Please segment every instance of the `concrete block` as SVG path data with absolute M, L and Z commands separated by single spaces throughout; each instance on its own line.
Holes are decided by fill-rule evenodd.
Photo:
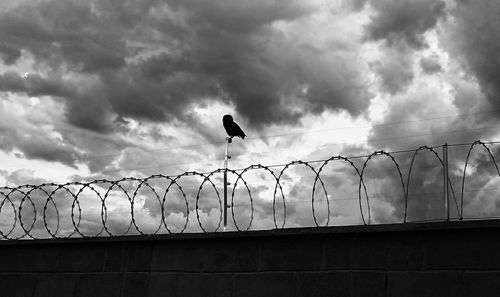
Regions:
M 35 289 L 37 278 L 36 274 L 28 274 L 24 275 L 14 274 L 2 274 L 0 277 L 0 286 L 2 295 L 9 294 L 5 296 L 12 297 L 20 297 L 33 296 Z
M 33 246 L 28 249 L 26 254 L 23 250 L 23 254 L 20 256 L 21 262 L 25 262 L 35 264 L 33 265 L 28 264 L 25 271 L 42 272 L 57 272 L 60 264 L 61 250 L 61 246 L 55 246 L 45 245 L 43 246 Z M 29 258 L 31 253 L 31 259 Z
M 202 248 L 200 249 L 198 254 L 201 262 L 201 271 L 212 272 L 229 272 L 233 271 L 244 272 L 258 271 L 259 252 L 258 241 L 254 240 L 206 240 Z
M 234 281 L 235 289 L 233 296 L 242 297 L 269 296 L 278 297 L 286 297 L 295 296 L 295 288 L 296 282 L 295 273 L 251 273 L 247 274 L 237 274 Z
M 21 248 L 17 246 L 4 246 L 0 247 L 0 266 L 0 272 L 57 272 L 60 260 L 60 251 L 58 246 L 48 245 L 38 245 L 36 246 L 28 245 Z
M 156 242 L 153 247 L 152 256 L 151 271 L 159 272 L 163 271 L 167 272 L 197 272 L 201 271 L 202 265 L 199 254 L 200 245 L 202 244 L 202 241 L 194 240 L 183 240 L 181 241 L 174 241 Z
M 148 296 L 149 284 L 150 277 L 149 273 L 127 273 L 125 276 L 123 288 L 123 293 L 122 297 L 143 297 Z
M 180 274 L 179 277 L 177 289 L 177 296 L 188 297 L 197 297 L 201 296 L 208 297 L 231 297 L 233 290 L 233 276 L 229 274 L 211 274 L 189 273 L 184 274 Z
M 385 272 L 375 272 L 357 271 L 352 273 L 352 297 L 362 297 L 366 296 L 375 297 L 385 297 L 387 289 L 387 277 Z
M 74 296 L 78 277 L 77 275 L 70 275 L 47 274 L 43 275 L 39 275 L 37 278 L 37 282 L 34 297 L 69 297 Z
M 388 280 L 387 297 L 398 297 L 402 296 L 409 297 L 433 297 L 437 296 L 442 297 L 463 297 L 463 285 L 462 272 L 435 272 L 426 271 L 422 272 L 388 272 Z
M 438 232 L 429 232 L 425 237 L 425 264 L 427 269 L 483 269 L 500 270 L 500 239 L 496 234 L 495 229 L 489 230 L 449 230 Z
M 127 252 L 126 247 L 122 244 L 111 244 L 106 246 L 106 253 L 104 265 L 104 272 L 121 272 L 125 271 L 125 261 L 127 257 Z
M 398 270 L 419 270 L 423 269 L 424 261 L 424 241 L 421 233 L 397 233 L 390 240 L 390 244 L 388 244 L 388 268 Z
M 387 234 L 363 234 L 354 236 L 352 241 L 351 264 L 351 269 L 386 269 L 388 262 L 387 258 L 388 254 L 388 249 Z
M 106 273 L 94 274 L 83 274 L 78 277 L 75 293 L 75 297 L 121 297 L 122 287 L 123 283 L 121 274 Z
M 70 244 L 63 247 L 62 248 L 60 263 L 60 271 L 67 272 L 99 272 L 103 271 L 106 253 L 106 249 L 103 245 L 95 244 L 82 243 L 80 244 Z
M 303 272 L 297 274 L 297 287 L 296 296 L 307 297 L 333 296 L 338 297 L 351 297 L 351 272 Z
M 260 269 L 263 271 L 285 271 L 316 270 L 320 270 L 322 266 L 323 243 L 322 238 L 305 236 L 303 237 L 292 237 L 282 238 L 278 237 L 270 238 L 261 241 L 261 260 Z
M 473 297 L 477 296 L 486 297 L 495 297 L 499 296 L 500 292 L 500 271 L 484 272 L 479 271 L 473 272 L 466 271 L 464 275 L 464 297 Z
M 4 246 L 0 245 L 0 272 L 13 272 L 22 271 L 23 267 L 27 266 L 25 262 L 23 266 L 19 258 L 19 247 L 15 246 Z
M 174 297 L 178 296 L 177 293 L 177 287 L 178 273 L 151 273 L 150 277 L 149 286 L 149 291 L 147 296 L 152 297 L 162 296 L 163 297 Z
M 126 260 L 125 271 L 136 272 L 149 272 L 151 268 L 152 252 L 152 247 L 151 243 L 134 242 L 127 245 L 127 256 Z
M 338 236 L 325 238 L 324 243 L 324 253 L 323 268 L 329 270 L 342 270 L 349 269 L 351 265 L 352 238 L 350 235 L 336 235 Z

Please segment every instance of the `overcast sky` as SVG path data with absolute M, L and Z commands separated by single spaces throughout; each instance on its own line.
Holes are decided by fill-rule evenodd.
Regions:
M 205 172 L 222 167 L 225 132 L 222 126 L 222 115 L 231 113 L 249 137 L 245 140 L 235 139 L 231 147 L 231 167 L 240 168 L 259 163 L 268 165 L 286 163 L 295 160 L 317 160 L 340 154 L 352 156 L 383 149 L 388 151 L 477 140 L 499 140 L 500 92 L 500 37 L 498 33 L 500 9 L 499 1 L 437 0 L 306 0 L 253 0 L 174 1 L 160 0 L 11 0 L 0 2 L 0 184 L 9 186 L 50 181 L 61 182 L 99 178 L 116 179 L 128 176 L 143 177 L 153 174 L 173 174 L 194 170 Z M 388 199 L 385 216 L 394 214 Z

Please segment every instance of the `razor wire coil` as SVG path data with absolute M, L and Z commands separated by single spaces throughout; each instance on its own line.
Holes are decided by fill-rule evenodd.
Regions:
M 367 179 L 367 169 L 374 159 L 381 157 L 388 160 L 392 166 L 399 184 L 403 206 L 401 223 L 408 223 L 410 188 L 415 161 L 421 152 L 428 151 L 443 171 L 446 164 L 437 150 L 440 146 L 422 146 L 413 150 L 390 152 L 380 150 L 364 156 L 333 156 L 324 160 L 307 161 L 297 160 L 286 164 L 265 166 L 261 164 L 252 165 L 241 169 L 218 169 L 208 172 L 198 172 L 192 171 L 172 176 L 157 174 L 142 178 L 127 177 L 116 180 L 99 179 L 88 182 L 70 182 L 62 184 L 51 183 L 22 185 L 15 187 L 0 187 L 0 238 L 6 240 L 53 238 L 94 237 L 106 236 L 110 237 L 136 234 L 141 235 L 153 235 L 163 233 L 182 233 L 186 231 L 191 218 L 196 220 L 202 232 L 220 232 L 224 212 L 220 190 L 220 178 L 223 173 L 228 173 L 235 177 L 231 189 L 230 206 L 234 228 L 238 231 L 247 231 L 252 229 L 255 218 L 255 206 L 251 183 L 244 176 L 251 171 L 260 170 L 270 177 L 274 186 L 272 200 L 272 215 L 274 228 L 285 228 L 287 221 L 287 203 L 290 203 L 283 185 L 289 169 L 300 167 L 309 170 L 314 178 L 311 189 L 310 203 L 312 218 L 316 227 L 330 226 L 334 204 L 327 190 L 327 182 L 323 176 L 328 165 L 337 162 L 343 163 L 358 180 L 357 185 L 359 216 L 363 224 L 368 225 L 372 223 L 372 207 L 366 183 Z M 469 146 L 464 164 L 461 182 L 460 202 L 457 201 L 453 185 L 449 175 L 445 179 L 455 203 L 459 221 L 464 219 L 464 196 L 467 178 L 467 170 L 470 164 L 472 151 L 477 147 L 483 148 L 500 178 L 500 170 L 490 146 L 498 142 L 483 142 L 478 140 L 467 144 L 452 144 L 447 146 Z M 212 191 L 216 198 L 217 206 L 212 208 L 219 212 L 218 220 L 211 226 L 207 226 L 203 216 L 209 201 L 203 198 L 204 189 Z M 245 191 L 249 203 L 245 204 L 249 213 L 248 224 L 242 225 L 235 210 L 236 206 L 235 200 L 237 190 Z M 159 209 L 159 215 L 151 215 L 155 220 L 148 229 L 141 225 L 138 220 L 141 215 L 137 209 L 147 202 Z M 119 228 L 115 226 L 116 222 L 109 220 L 115 209 L 109 201 L 117 196 L 121 197 L 120 203 L 125 203 L 129 219 L 125 221 L 123 213 L 119 218 L 122 222 Z M 189 202 L 187 191 L 181 181 L 189 178 L 198 178 L 194 200 L 194 204 Z M 98 201 L 91 207 L 98 216 L 92 221 L 86 216 L 87 201 L 83 198 L 85 193 L 90 193 Z M 318 190 L 324 195 L 326 217 L 321 223 L 317 214 Z M 402 168 L 403 162 L 396 159 L 395 155 L 412 152 L 405 180 Z M 173 213 L 175 207 L 183 220 L 177 227 L 170 225 L 168 212 Z M 60 223 L 68 215 L 71 228 Z M 356 164 L 354 159 L 364 158 L 364 162 Z M 147 191 L 149 200 L 143 197 L 143 191 Z M 94 227 L 92 233 L 87 228 L 90 223 Z M 174 197 L 174 190 L 181 194 Z M 191 217 L 193 207 L 195 218 Z M 69 214 L 64 214 L 64 210 L 69 210 Z M 56 199 L 60 196 L 66 200 Z M 112 228 L 122 230 L 117 232 Z

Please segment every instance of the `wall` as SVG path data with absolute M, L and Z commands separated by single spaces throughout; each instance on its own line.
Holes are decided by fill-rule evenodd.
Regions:
M 455 296 L 500 296 L 500 237 L 496 235 L 500 228 L 500 221 L 485 221 L 365 226 L 295 229 L 233 233 L 167 235 L 93 239 L 0 241 L 0 297 L 35 296 L 65 297 L 78 296 L 106 297 L 145 296 L 332 296 Z

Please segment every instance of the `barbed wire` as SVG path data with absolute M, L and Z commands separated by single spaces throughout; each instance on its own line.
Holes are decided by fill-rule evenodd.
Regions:
M 379 151 L 360 156 L 333 156 L 327 159 L 306 161 L 299 160 L 277 165 L 253 165 L 239 169 L 218 169 L 208 172 L 198 172 L 192 171 L 170 176 L 158 174 L 142 178 L 129 177 L 116 180 L 100 179 L 88 182 L 48 183 L 36 185 L 27 184 L 14 187 L 0 187 L 0 237 L 5 240 L 114 236 L 120 236 L 140 234 L 182 233 L 187 230 L 191 217 L 196 220 L 201 232 L 219 232 L 222 224 L 224 209 L 221 197 L 221 177 L 225 172 L 234 176 L 235 180 L 231 187 L 230 206 L 233 226 L 238 232 L 252 229 L 255 218 L 254 192 L 258 192 L 258 185 L 252 185 L 246 177 L 247 173 L 258 170 L 271 177 L 274 190 L 268 205 L 271 209 L 274 228 L 287 228 L 287 204 L 299 203 L 290 199 L 286 184 L 291 177 L 287 174 L 289 170 L 301 167 L 313 174 L 302 174 L 313 178 L 310 202 L 312 217 L 315 226 L 330 226 L 333 210 L 331 201 L 352 200 L 343 198 L 332 199 L 327 190 L 328 184 L 325 178 L 333 175 L 327 173 L 326 167 L 335 162 L 345 164 L 351 172 L 352 184 L 357 184 L 357 200 L 360 221 L 366 225 L 373 224 L 373 214 L 367 181 L 373 178 L 367 172 L 376 159 L 387 159 L 395 174 L 394 183 L 400 187 L 399 194 L 384 196 L 401 204 L 401 223 L 408 223 L 409 197 L 417 196 L 409 191 L 415 169 L 446 168 L 448 158 L 446 149 L 439 153 L 437 149 L 443 146 L 422 146 L 417 149 L 391 152 Z M 471 162 L 471 153 L 476 148 L 482 148 L 500 178 L 500 171 L 491 147 L 499 142 L 478 142 L 444 145 L 448 147 L 468 147 L 461 178 L 461 196 L 458 202 L 451 177 L 446 175 L 442 186 L 449 188 L 458 215 L 444 220 L 460 220 L 467 219 L 464 214 L 467 172 Z M 417 157 L 427 151 L 437 163 L 437 167 L 425 166 L 415 166 Z M 235 210 L 245 206 L 247 224 L 243 225 Z M 242 191 L 248 195 L 248 203 L 236 202 L 237 194 Z M 181 223 L 171 224 L 168 219 L 175 214 L 181 218 Z M 207 225 L 207 217 L 212 212 L 219 217 Z M 145 228 L 137 220 L 144 220 L 145 212 L 150 226 Z M 318 218 L 318 203 L 322 205 L 323 221 Z M 204 194 L 207 188 L 212 190 L 215 200 Z M 318 189 L 324 196 L 324 202 L 317 198 Z M 401 154 L 411 154 L 411 158 L 401 159 Z M 115 212 L 119 219 L 109 219 Z M 86 209 L 92 210 L 92 214 L 83 214 Z M 404 179 L 403 166 L 407 171 Z M 375 178 L 387 178 L 387 176 L 376 176 Z M 449 208 L 450 197 L 446 197 Z M 455 158 L 453 162 L 458 164 L 459 160 Z M 190 195 L 188 189 L 195 189 Z M 194 209 L 195 217 L 191 216 Z

